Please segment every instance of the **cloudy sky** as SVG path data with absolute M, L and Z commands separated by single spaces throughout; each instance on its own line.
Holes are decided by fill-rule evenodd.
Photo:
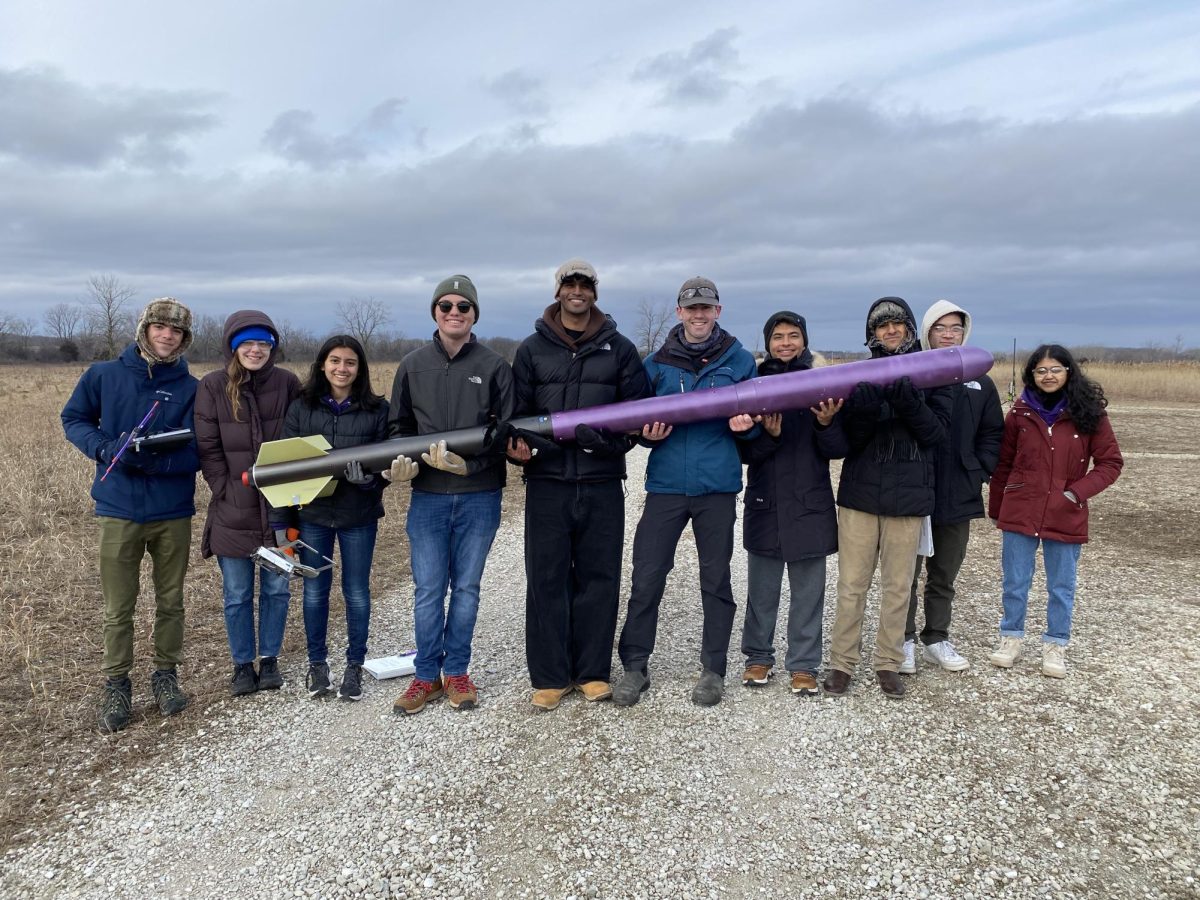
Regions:
M 249 306 L 322 334 L 333 328 L 336 303 L 369 296 L 390 304 L 394 327 L 413 337 L 431 332 L 427 297 L 439 278 L 460 271 L 473 276 L 481 294 L 480 334 L 521 337 L 552 295 L 552 272 L 567 256 L 583 255 L 600 271 L 600 303 L 632 335 L 639 301 L 671 303 L 680 281 L 699 272 L 722 288 L 723 324 L 754 348 L 767 314 L 784 307 L 806 314 L 817 348 L 853 348 L 862 343 L 864 310 L 875 297 L 898 293 L 920 312 L 937 297 L 952 298 L 976 314 L 975 342 L 992 349 L 1044 340 L 1128 345 L 1200 343 L 1200 5 L 1190 2 L 1084 0 L 1026 3 L 607 2 L 602 4 L 331 2 L 96 2 L 6 3 L 0 13 L 0 311 L 35 317 L 49 304 L 82 297 L 88 275 L 110 272 L 137 289 L 139 303 L 167 293 L 217 316 Z

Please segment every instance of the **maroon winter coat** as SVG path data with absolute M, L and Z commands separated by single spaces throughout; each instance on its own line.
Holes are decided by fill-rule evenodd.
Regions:
M 1024 401 L 1018 399 L 1006 419 L 999 462 L 991 478 L 989 493 L 989 517 L 997 520 L 1000 529 L 1066 543 L 1086 543 L 1088 538 L 1088 500 L 1116 481 L 1123 467 L 1123 460 L 1107 414 L 1100 417 L 1094 434 L 1081 434 L 1065 409 L 1051 429 Z M 1074 504 L 1063 494 L 1068 489 L 1080 501 Z
M 271 511 L 259 491 L 242 483 L 241 474 L 251 467 L 263 442 L 281 439 L 287 408 L 300 391 L 298 376 L 274 365 L 279 350 L 278 333 L 269 316 L 259 311 L 245 310 L 233 313 L 225 322 L 224 341 L 226 363 L 234 357 L 229 343 L 235 333 L 249 326 L 263 326 L 276 336 L 276 344 L 265 367 L 255 372 L 241 390 L 240 421 L 235 421 L 226 390 L 229 379 L 224 368 L 207 374 L 200 382 L 196 398 L 195 429 L 202 471 L 213 496 L 207 512 L 201 548 L 202 556 L 250 557 L 260 545 L 274 546 Z M 278 521 L 290 519 L 288 511 L 279 512 Z

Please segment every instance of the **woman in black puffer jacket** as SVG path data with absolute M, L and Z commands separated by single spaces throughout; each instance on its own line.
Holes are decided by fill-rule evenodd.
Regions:
M 350 462 L 330 495 L 319 497 L 300 510 L 300 540 L 312 550 L 302 549 L 302 562 L 316 568 L 333 555 L 335 539 L 340 549 L 341 584 L 346 610 L 348 644 L 345 671 L 337 694 L 341 699 L 361 700 L 361 671 L 366 655 L 370 613 L 369 579 L 379 520 L 384 514 L 381 493 L 387 482 L 378 474 L 365 473 L 357 462 Z M 283 434 L 287 437 L 322 435 L 334 450 L 387 440 L 389 403 L 372 391 L 367 359 L 360 342 L 350 335 L 334 335 L 322 345 L 298 397 L 289 407 Z M 303 607 L 309 663 L 307 686 L 311 697 L 324 696 L 332 691 L 326 644 L 332 571 L 327 569 L 315 577 L 305 578 Z

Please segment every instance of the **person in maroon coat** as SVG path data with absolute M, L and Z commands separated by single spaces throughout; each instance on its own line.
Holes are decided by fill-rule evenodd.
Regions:
M 233 665 L 229 691 L 235 696 L 283 686 L 276 659 L 281 649 L 290 597 L 287 578 L 264 568 L 259 573 L 259 621 L 256 638 L 254 607 L 255 566 L 252 557 L 260 546 L 277 546 L 285 542 L 292 511 L 270 509 L 257 489 L 243 485 L 241 476 L 253 463 L 263 443 L 281 438 L 287 410 L 300 391 L 298 376 L 275 365 L 279 350 L 279 334 L 269 316 L 256 310 L 241 310 L 228 317 L 224 330 L 225 368 L 209 373 L 200 382 L 196 400 L 195 427 L 202 472 L 213 494 L 207 512 L 201 548 L 204 559 L 216 555 L 223 579 L 224 612 Z M 257 673 L 253 664 L 260 652 L 262 659 Z
M 1060 679 L 1066 675 L 1065 650 L 1069 642 L 1075 590 L 1077 564 L 1082 544 L 1088 540 L 1088 500 L 1116 481 L 1124 463 L 1106 411 L 1107 401 L 1101 386 L 1086 377 L 1067 348 L 1051 343 L 1037 348 L 1030 356 L 1023 371 L 1024 391 L 1007 416 L 999 462 L 992 476 L 989 493 L 989 517 L 1003 532 L 1003 613 L 1000 625 L 1000 643 L 989 659 L 996 666 L 1009 669 L 1020 656 L 1028 598 L 1039 542 L 1042 546 L 1048 593 L 1047 624 L 1043 637 L 1042 674 Z

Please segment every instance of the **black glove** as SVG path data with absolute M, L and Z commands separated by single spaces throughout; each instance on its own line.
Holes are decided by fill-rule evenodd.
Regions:
M 351 460 L 346 466 L 344 470 L 343 480 L 358 486 L 363 486 L 370 485 L 374 479 L 373 475 L 364 472 L 360 461 L 356 460 Z
M 511 437 L 523 440 L 533 453 L 535 457 L 544 457 L 549 454 L 561 453 L 561 447 L 554 441 L 523 429 L 516 428 L 511 431 Z
M 871 419 L 877 418 L 882 407 L 884 397 L 881 389 L 877 385 L 863 380 L 856 385 L 850 395 L 849 402 L 850 411 L 853 415 Z
M 581 424 L 576 427 L 575 434 L 577 446 L 586 453 L 591 453 L 598 457 L 614 458 L 624 456 L 631 446 L 623 435 L 617 435 L 602 429 L 595 429 L 585 424 Z
M 910 418 L 919 412 L 924 402 L 919 392 L 912 383 L 908 376 L 903 376 L 889 386 L 885 392 L 885 397 L 897 415 L 906 418 Z

